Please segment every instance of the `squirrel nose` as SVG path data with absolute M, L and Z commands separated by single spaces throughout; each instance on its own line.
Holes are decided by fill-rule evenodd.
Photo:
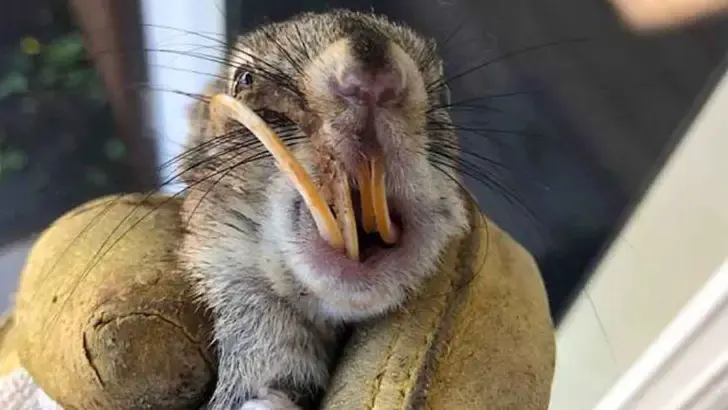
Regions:
M 346 100 L 350 103 L 359 104 L 373 104 L 380 105 L 392 102 L 399 99 L 402 95 L 405 87 L 405 79 L 403 73 L 399 70 L 395 68 L 380 69 L 374 72 L 357 67 L 344 70 L 334 82 L 334 92 L 340 97 Z

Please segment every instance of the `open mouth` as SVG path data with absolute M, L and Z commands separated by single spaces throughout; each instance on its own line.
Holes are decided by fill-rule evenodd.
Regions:
M 374 159 L 362 165 L 356 176 L 358 189 L 351 189 L 348 175 L 335 167 L 332 183 L 333 204 L 329 206 L 322 193 L 301 164 L 285 146 L 281 140 L 263 120 L 242 102 L 224 94 L 218 94 L 212 98 L 209 104 L 211 116 L 214 123 L 223 123 L 222 118 L 229 117 L 239 122 L 251 131 L 274 157 L 278 166 L 289 178 L 302 197 L 313 218 L 320 236 L 333 248 L 345 251 L 350 259 L 360 261 L 378 250 L 395 245 L 400 238 L 400 229 L 393 219 L 386 196 L 384 167 L 380 159 Z
M 386 196 L 383 168 L 380 161 L 374 160 L 361 166 L 356 177 L 358 189 L 351 189 L 347 176 L 342 172 L 334 172 L 333 213 L 337 218 L 347 254 L 352 260 L 361 260 L 363 250 L 368 254 L 374 248 L 394 245 L 399 237 L 399 227 L 393 222 Z
M 389 232 L 383 234 L 378 230 L 376 222 L 377 220 L 371 205 L 371 197 L 367 197 L 366 192 L 363 196 L 361 188 L 351 190 L 351 200 L 354 214 L 355 224 L 354 228 L 350 231 L 349 235 L 356 235 L 355 244 L 346 247 L 350 258 L 363 262 L 375 253 L 381 250 L 389 249 L 395 246 L 401 231 L 402 221 L 400 216 L 389 207 L 389 214 L 384 218 L 389 220 L 391 225 Z M 352 253 L 355 247 L 358 251 L 358 255 Z

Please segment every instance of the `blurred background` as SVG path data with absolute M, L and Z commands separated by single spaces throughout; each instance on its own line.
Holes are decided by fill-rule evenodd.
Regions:
M 301 11 L 343 7 L 382 12 L 438 39 L 449 76 L 470 71 L 450 84 L 454 101 L 471 101 L 453 113 L 465 147 L 503 164 L 497 167 L 478 160 L 472 165 L 489 179 L 465 177 L 484 211 L 528 248 L 535 255 L 545 279 L 555 322 L 560 325 L 586 284 L 655 180 L 723 73 L 728 45 L 728 19 L 707 19 L 660 32 L 639 34 L 626 29 L 607 0 L 489 0 L 303 1 L 175 0 L 110 0 L 5 0 L 0 18 L 0 303 L 5 310 L 32 239 L 59 215 L 82 202 L 111 192 L 128 192 L 162 188 L 173 193 L 180 188 L 166 182 L 175 169 L 160 166 L 180 152 L 186 128 L 184 118 L 189 99 L 173 91 L 199 92 L 222 52 L 220 44 L 239 31 Z M 613 365 L 605 377 L 595 376 L 593 387 L 582 401 L 565 399 L 555 409 L 588 409 L 617 376 Z M 590 329 L 605 341 L 605 356 L 614 357 L 614 348 L 596 314 Z M 621 304 L 618 294 L 610 302 Z
M 107 193 L 151 188 L 156 182 L 153 141 L 139 132 L 140 96 L 131 89 L 127 92 L 122 88 L 139 80 L 146 69 L 140 53 L 128 59 L 117 53 L 108 54 L 112 59 L 100 61 L 89 54 L 90 36 L 81 29 L 73 7 L 88 8 L 94 1 L 74 3 L 62 0 L 13 0 L 4 3 L 0 19 L 0 283 L 2 289 L 2 308 L 6 308 L 27 248 L 35 235 L 61 214 L 81 202 Z M 108 24 L 106 30 L 95 30 L 93 42 L 113 44 L 119 36 L 138 39 L 123 48 L 140 50 L 141 28 L 137 14 L 128 18 L 128 27 L 136 27 L 121 33 Z M 127 16 L 134 11 L 124 10 Z

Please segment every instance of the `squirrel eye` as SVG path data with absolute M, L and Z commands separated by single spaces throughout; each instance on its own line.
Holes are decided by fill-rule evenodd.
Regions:
M 440 87 L 439 94 L 439 100 L 440 107 L 449 107 L 451 104 L 451 94 L 449 86 L 445 84 Z
M 239 68 L 235 73 L 232 90 L 235 96 L 242 91 L 251 87 L 253 83 L 253 75 L 249 72 L 241 68 Z

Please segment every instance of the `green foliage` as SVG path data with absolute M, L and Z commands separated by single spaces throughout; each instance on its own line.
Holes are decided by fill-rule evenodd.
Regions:
M 122 141 L 118 139 L 114 138 L 107 141 L 104 148 L 105 153 L 108 159 L 114 161 L 118 161 L 124 158 L 126 154 L 126 147 Z
M 37 40 L 31 37 L 23 38 L 16 52 L 5 57 L 7 63 L 5 66 L 11 67 L 10 71 L 0 75 L 0 100 L 15 94 L 22 94 L 34 91 L 51 91 L 56 92 L 69 91 L 85 93 L 95 99 L 103 94 L 103 88 L 95 68 L 88 58 L 81 35 L 77 33 L 71 33 L 56 39 L 45 45 L 40 44 Z
M 27 162 L 27 157 L 24 153 L 19 150 L 11 149 L 0 150 L 0 177 L 7 173 L 13 172 L 21 170 L 26 166 Z
M 95 167 L 88 167 L 86 174 L 86 178 L 87 182 L 96 187 L 103 187 L 109 185 L 109 178 L 107 174 L 102 170 Z
M 32 37 L 23 38 L 16 49 L 0 57 L 5 72 L 0 72 L 0 103 L 9 98 L 22 96 L 21 106 L 25 107 L 26 103 L 32 103 L 34 107 L 40 95 L 50 93 L 70 93 L 84 95 L 91 101 L 101 104 L 106 103 L 105 90 L 94 65 L 90 60 L 80 32 L 72 32 L 44 44 Z M 0 180 L 11 172 L 21 171 L 28 163 L 27 155 L 4 139 L 0 138 Z M 106 158 L 115 161 L 122 159 L 126 153 L 122 142 L 115 140 L 109 140 L 105 147 Z M 96 173 L 88 178 L 91 183 L 104 185 L 104 177 Z M 21 110 L 32 117 L 36 111 Z M 29 123 L 33 123 L 34 119 L 28 118 Z
M 15 94 L 19 94 L 24 93 L 28 91 L 28 80 L 26 76 L 21 72 L 16 71 L 12 71 L 4 76 L 0 81 L 0 100 L 10 95 Z

